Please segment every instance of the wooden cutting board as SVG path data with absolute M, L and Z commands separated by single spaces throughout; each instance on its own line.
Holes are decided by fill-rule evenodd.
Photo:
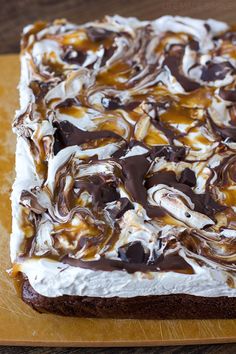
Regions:
M 14 174 L 14 160 L 15 138 L 11 131 L 11 123 L 15 110 L 18 106 L 18 93 L 16 89 L 19 79 L 19 61 L 16 55 L 0 56 L 0 209 L 0 332 L 0 344 L 39 346 L 118 346 L 145 346 L 205 343 L 236 342 L 236 320 L 128 320 L 64 318 L 52 315 L 39 314 L 33 311 L 18 298 L 12 281 L 5 270 L 10 269 L 9 252 L 9 237 L 11 229 L 11 210 L 9 197 Z

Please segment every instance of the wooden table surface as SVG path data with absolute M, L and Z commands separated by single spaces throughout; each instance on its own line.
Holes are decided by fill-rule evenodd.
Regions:
M 21 347 L 0 347 L 0 354 L 144 354 L 142 353 L 149 354 L 207 354 L 211 353 L 218 354 L 235 354 L 236 350 L 236 345 L 232 344 L 225 344 L 223 345 L 213 345 L 191 346 L 171 346 L 165 347 L 135 348 L 84 348 L 80 349 L 78 348 L 43 348 Z
M 189 16 L 200 18 L 213 18 L 229 22 L 230 23 L 236 22 L 235 16 L 236 12 L 236 0 L 230 0 L 143 0 L 141 1 L 133 0 L 40 0 L 0 0 L 0 53 L 15 53 L 19 51 L 19 43 L 21 30 L 27 24 L 40 19 L 49 20 L 56 18 L 66 18 L 71 21 L 78 23 L 82 23 L 91 20 L 102 17 L 106 14 L 119 14 L 125 16 L 136 16 L 142 19 L 153 19 L 166 14 Z M 87 348 L 80 349 L 70 348 L 41 348 L 19 347 L 0 347 L 0 354 L 19 354 L 23 353 L 34 354 L 68 354 L 82 353 L 85 354 L 106 353 L 137 354 L 145 353 L 149 354 L 160 353 L 186 353 L 191 354 L 199 353 L 230 354 L 236 353 L 236 344 L 223 344 L 221 345 L 184 346 L 145 348 L 107 348 L 103 349 L 99 348 L 95 349 Z
M 153 19 L 166 14 L 189 16 L 201 18 L 213 18 L 223 20 L 231 23 L 236 22 L 235 16 L 236 10 L 236 0 L 32 0 L 0 0 L 0 53 L 13 53 L 18 51 L 19 47 L 19 40 L 22 27 L 38 19 L 49 20 L 56 18 L 66 18 L 77 23 L 81 23 L 98 18 L 102 18 L 105 14 L 119 14 L 125 16 L 136 16 L 142 19 Z

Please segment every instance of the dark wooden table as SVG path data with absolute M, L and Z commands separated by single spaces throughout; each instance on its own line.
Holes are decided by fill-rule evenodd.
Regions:
M 226 344 L 224 345 L 213 345 L 191 346 L 176 346 L 144 348 L 81 348 L 83 349 L 75 348 L 47 348 L 13 347 L 0 347 L 0 354 L 144 354 L 142 353 L 149 354 L 206 354 L 210 353 L 219 354 L 235 354 L 236 350 L 236 344 Z
M 210 17 L 230 22 L 236 22 L 235 16 L 236 10 L 236 0 L 32 0 L 0 0 L 0 53 L 12 53 L 18 51 L 20 34 L 23 26 L 39 19 L 50 20 L 56 18 L 66 18 L 77 23 L 81 23 L 98 18 L 102 18 L 106 14 L 119 14 L 125 16 L 136 16 L 142 19 L 153 19 L 166 14 L 189 16 L 203 18 L 208 18 Z
M 231 23 L 236 22 L 236 0 L 140 0 L 46 0 L 0 0 L 0 53 L 15 53 L 19 51 L 19 43 L 21 30 L 25 25 L 30 23 L 39 19 L 48 20 L 56 18 L 64 18 L 77 23 L 81 23 L 98 18 L 102 18 L 106 14 L 119 14 L 125 16 L 136 16 L 142 19 L 153 19 L 166 14 L 189 16 L 201 18 L 213 18 L 222 20 Z M 0 354 L 39 354 L 43 353 L 48 354 L 69 354 L 81 353 L 85 354 L 106 353 L 138 354 L 145 353 L 149 354 L 160 353 L 184 353 L 193 354 L 197 353 L 232 354 L 236 354 L 236 344 L 224 344 L 220 345 L 184 346 L 144 348 L 85 348 L 81 349 L 67 348 L 41 348 L 19 347 L 0 347 Z

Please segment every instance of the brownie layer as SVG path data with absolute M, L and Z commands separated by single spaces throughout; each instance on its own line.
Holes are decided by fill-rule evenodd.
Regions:
M 31 286 L 26 279 L 22 286 L 22 297 L 23 301 L 37 311 L 43 313 L 51 313 L 66 316 L 88 317 L 107 318 L 128 318 L 151 319 L 191 319 L 236 318 L 236 298 L 220 297 L 211 298 L 180 294 L 153 296 L 142 296 L 130 298 L 118 298 L 120 297 L 105 298 L 81 296 L 70 296 L 66 295 L 54 298 L 45 297 L 37 293 Z

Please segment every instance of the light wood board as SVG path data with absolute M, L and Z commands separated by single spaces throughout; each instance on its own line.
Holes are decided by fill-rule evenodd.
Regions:
M 236 320 L 128 320 L 64 318 L 52 315 L 38 314 L 28 307 L 18 298 L 12 281 L 5 270 L 10 268 L 9 255 L 9 237 L 11 229 L 11 210 L 9 197 L 14 174 L 14 160 L 15 138 L 11 131 L 11 123 L 15 110 L 18 106 L 18 94 L 16 89 L 19 79 L 19 61 L 16 55 L 0 56 L 0 344 L 20 345 L 65 346 L 132 346 L 159 345 L 232 342 L 236 341 Z

